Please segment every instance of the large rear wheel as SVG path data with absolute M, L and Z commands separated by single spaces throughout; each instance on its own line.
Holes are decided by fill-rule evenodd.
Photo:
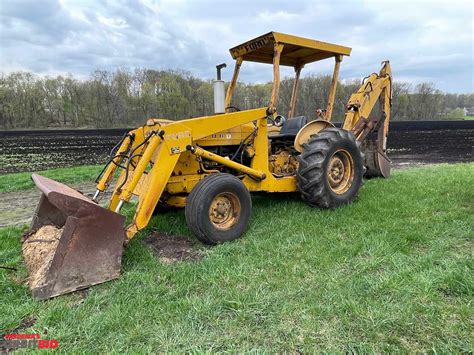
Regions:
M 361 187 L 364 167 L 362 155 L 354 135 L 346 130 L 335 128 L 327 128 L 312 136 L 308 142 L 303 145 L 303 151 L 299 158 L 299 167 L 297 173 L 298 187 L 304 200 L 310 205 L 325 208 L 334 208 L 352 202 Z
M 191 231 L 195 234 L 198 239 L 207 244 L 216 244 L 237 239 L 244 233 L 248 225 L 252 206 L 250 193 L 243 183 L 233 175 L 221 173 L 216 173 L 205 178 L 197 184 L 188 196 L 185 211 L 186 222 Z

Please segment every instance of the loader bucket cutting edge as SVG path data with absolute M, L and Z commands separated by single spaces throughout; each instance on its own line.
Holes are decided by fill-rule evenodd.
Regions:
M 42 194 L 31 224 L 31 232 L 26 235 L 23 244 L 22 251 L 29 273 L 29 283 L 34 297 L 41 299 L 46 299 L 101 283 L 119 277 L 125 236 L 124 227 L 125 217 L 101 207 L 97 204 L 77 191 L 63 184 L 33 173 L 32 178 L 37 187 L 41 190 Z

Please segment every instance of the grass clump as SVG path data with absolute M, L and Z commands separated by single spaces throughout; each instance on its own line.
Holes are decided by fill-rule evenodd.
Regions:
M 99 174 L 103 166 L 95 165 L 91 165 L 87 166 L 83 166 L 71 168 L 60 168 L 43 171 L 37 172 L 42 175 L 64 183 L 94 182 L 98 174 Z M 0 175 L 0 193 L 19 191 L 33 188 L 34 184 L 31 178 L 31 172 L 24 172 L 22 173 L 16 173 Z

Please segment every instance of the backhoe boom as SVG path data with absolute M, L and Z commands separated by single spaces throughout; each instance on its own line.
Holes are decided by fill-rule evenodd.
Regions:
M 352 94 L 346 106 L 346 111 L 343 129 L 350 131 L 355 135 L 358 141 L 363 142 L 363 150 L 366 154 L 365 161 L 368 169 L 367 176 L 381 176 L 388 177 L 390 173 L 390 161 L 386 154 L 386 145 L 389 127 L 391 109 L 392 89 L 392 80 L 391 69 L 389 61 L 384 61 L 379 74 L 374 73 L 365 78 L 362 85 L 357 92 Z M 370 115 L 378 100 L 382 111 L 380 116 L 374 115 Z M 369 134 L 376 132 L 376 137 L 368 139 Z

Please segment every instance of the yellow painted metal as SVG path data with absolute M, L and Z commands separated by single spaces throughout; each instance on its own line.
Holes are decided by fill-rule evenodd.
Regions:
M 242 180 L 246 187 L 251 191 L 279 192 L 293 192 L 297 191 L 297 184 L 295 176 L 287 176 L 278 178 L 270 174 L 267 178 L 259 182 L 247 176 Z
M 253 158 L 250 166 L 254 169 L 262 171 L 267 175 L 264 180 L 258 181 L 249 177 L 245 177 L 243 181 L 247 188 L 251 191 L 282 192 L 292 192 L 297 191 L 296 180 L 296 176 L 280 177 L 276 177 L 271 173 L 269 165 L 269 156 L 268 133 L 267 118 L 258 121 L 257 126 L 258 131 L 254 141 L 255 156 Z
M 162 140 L 157 134 L 153 134 L 150 139 L 148 144 L 134 171 L 134 175 L 124 186 L 121 192 L 119 199 L 123 201 L 129 201 L 132 195 L 132 193 L 137 185 L 143 173 L 147 167 L 153 155 L 157 149 Z
M 133 174 L 133 169 L 130 168 L 130 173 L 127 175 L 125 170 L 122 170 L 118 178 L 108 205 L 109 210 L 115 211 L 120 201 L 121 189 L 119 189 L 123 182 L 126 177 L 130 177 L 130 174 Z M 145 133 L 147 129 L 144 127 L 140 127 L 136 129 L 129 132 L 129 135 L 134 136 L 134 140 L 130 148 L 130 152 L 134 152 L 137 156 L 143 152 L 143 147 L 138 146 L 144 141 L 145 137 Z M 133 163 L 138 161 L 139 157 L 126 162 L 126 165 L 130 165 L 133 167 Z M 109 179 L 113 177 L 111 176 L 107 177 L 104 173 L 101 179 Z
M 383 62 L 383 66 L 380 71 L 379 76 L 388 79 L 388 86 L 386 81 L 385 84 L 385 89 L 382 90 L 382 94 L 380 98 L 380 102 L 385 116 L 383 134 L 384 139 L 383 142 L 382 147 L 385 152 L 386 148 L 386 144 L 388 133 L 389 127 L 389 123 L 391 116 L 392 94 L 393 90 L 392 85 L 392 76 L 390 62 L 387 60 Z
M 134 219 L 131 225 L 128 226 L 126 232 L 128 238 L 132 238 L 136 231 L 142 229 L 147 226 L 157 203 L 161 196 L 169 178 L 179 157 L 179 154 L 169 154 L 166 144 L 162 144 L 159 148 L 156 158 L 157 163 L 153 165 L 153 167 L 150 172 L 149 184 L 146 190 L 146 193 L 140 196 Z
M 343 46 L 315 40 L 276 32 L 270 32 L 230 49 L 230 53 L 235 60 L 240 57 L 247 61 L 251 61 L 271 64 L 273 61 L 273 51 L 274 43 L 280 43 L 285 45 L 285 49 L 282 53 L 281 60 L 281 65 L 297 67 L 297 66 L 332 57 L 339 55 L 350 55 L 351 48 Z
M 136 138 L 130 150 L 137 156 L 136 164 L 129 164 L 129 173 L 122 172 L 116 185 L 108 208 L 114 211 L 120 207 L 121 201 L 128 202 L 133 195 L 137 195 L 139 201 L 132 224 L 126 230 L 128 238 L 147 225 L 157 203 L 165 189 L 172 190 L 176 193 L 182 192 L 189 193 L 198 181 L 207 175 L 204 173 L 198 174 L 198 162 L 188 163 L 189 156 L 180 163 L 179 160 L 182 155 L 189 154 L 187 146 L 199 143 L 201 139 L 208 140 L 210 136 L 231 130 L 235 127 L 241 127 L 254 121 L 259 122 L 265 127 L 264 137 L 257 133 L 257 139 L 267 144 L 266 129 L 266 108 L 255 109 L 220 115 L 202 117 L 174 122 L 156 120 L 148 121 L 148 124 L 129 133 L 135 135 Z M 249 168 L 237 163 L 228 161 L 225 158 L 214 156 L 215 159 L 224 159 L 228 165 L 236 164 L 241 171 L 255 175 L 256 168 Z M 268 156 L 262 173 L 256 174 L 261 177 L 268 172 Z M 103 176 L 104 180 L 111 176 Z M 143 144 L 148 137 L 148 143 Z M 187 176 L 191 178 L 187 181 L 185 180 Z M 232 136 L 227 139 L 232 141 Z M 197 176 L 194 180 L 191 176 Z
M 331 121 L 334 102 L 336 94 L 340 64 L 341 63 L 343 58 L 342 55 L 338 55 L 336 56 L 335 57 L 335 64 L 332 79 L 331 86 L 329 91 L 328 102 L 326 110 L 324 117 L 326 121 Z
M 179 175 L 171 176 L 166 186 L 165 191 L 172 196 L 180 194 L 186 194 L 192 191 L 192 190 L 198 182 L 210 174 L 204 172 L 201 174 L 190 174 L 184 173 L 183 175 Z M 215 171 L 212 173 L 217 173 L 220 171 Z
M 391 85 L 392 81 L 391 76 L 391 70 L 389 62 L 385 60 L 379 74 L 374 73 L 367 77 L 358 91 L 350 96 L 347 106 L 343 127 L 346 130 L 352 130 L 358 122 L 367 123 L 369 116 L 372 111 L 374 106 L 379 98 L 382 105 L 382 109 L 385 115 L 384 126 L 384 137 L 387 138 L 390 117 L 391 95 Z M 357 133 L 355 137 L 359 137 Z M 364 132 L 358 132 L 361 134 Z
M 273 176 L 269 168 L 268 133 L 266 108 L 257 109 L 204 117 L 174 122 L 155 120 L 144 126 L 131 132 L 136 138 L 131 148 L 135 155 L 139 155 L 135 164 L 129 167 L 128 175 L 124 171 L 119 178 L 114 191 L 108 208 L 115 211 L 121 205 L 120 201 L 128 202 L 133 194 L 138 197 L 138 204 L 133 221 L 128 227 L 126 231 L 128 238 L 132 238 L 135 233 L 147 225 L 155 207 L 165 191 L 169 196 L 167 200 L 169 204 L 181 206 L 185 203 L 181 194 L 188 194 L 200 180 L 214 171 L 202 171 L 199 163 L 187 149 L 190 145 L 195 146 L 200 159 L 212 160 L 236 170 L 246 175 L 242 180 L 250 191 L 288 192 L 297 190 L 295 176 L 277 177 Z M 201 141 L 209 140 L 212 135 L 222 132 L 230 132 L 235 127 L 242 127 L 248 124 L 256 130 L 253 145 L 254 156 L 250 167 L 234 162 L 198 147 Z M 147 144 L 140 146 L 151 133 Z M 228 141 L 232 141 L 232 137 L 228 137 Z
M 214 227 L 220 230 L 227 230 L 236 224 L 240 216 L 242 207 L 239 199 L 235 193 L 231 192 L 223 192 L 214 198 L 209 208 L 209 216 L 210 220 Z
M 113 162 L 110 162 L 97 184 L 97 190 L 102 192 L 106 190 L 117 168 L 117 165 L 120 165 L 124 159 L 124 155 L 129 149 L 132 143 L 131 136 L 127 135 L 123 140 L 121 145 L 115 154 L 115 157 L 113 158 Z
M 199 146 L 212 146 L 235 145 L 239 145 L 241 141 L 247 137 L 252 133 L 254 129 L 254 125 L 252 123 L 248 123 L 218 133 L 210 135 L 199 140 Z
M 229 84 L 226 94 L 225 103 L 225 107 L 227 113 L 231 105 L 231 101 L 236 84 L 240 69 L 243 59 L 242 57 L 237 57 L 236 60 L 234 71 L 231 81 Z
M 288 118 L 293 117 L 295 109 L 298 89 L 298 85 L 300 73 L 305 64 L 332 57 L 335 57 L 335 65 L 328 101 L 325 118 L 329 122 L 331 119 L 337 84 L 340 64 L 344 55 L 350 55 L 351 48 L 329 43 L 291 35 L 275 32 L 268 33 L 230 49 L 231 55 L 236 61 L 233 75 L 227 91 L 225 103 L 226 107 L 231 107 L 232 97 L 239 73 L 243 60 L 273 64 L 273 79 L 272 92 L 268 109 L 270 114 L 276 113 L 276 106 L 280 82 L 280 65 L 294 66 L 296 75 L 291 97 Z
M 181 208 L 185 207 L 186 203 L 186 197 L 182 196 L 170 196 L 166 201 L 166 203 L 167 205 Z
M 296 107 L 297 95 L 299 86 L 299 82 L 301 71 L 303 67 L 304 66 L 299 66 L 295 68 L 295 76 L 292 91 L 290 102 L 290 105 L 288 115 L 288 119 L 292 118 L 294 116 L 294 112 Z
M 181 121 L 177 121 L 164 127 L 165 134 L 164 141 L 171 145 L 173 141 L 182 145 L 182 151 L 185 150 L 186 146 L 185 142 L 199 141 L 200 140 L 227 130 L 261 119 L 266 119 L 266 108 L 258 108 L 256 109 L 248 110 L 218 115 L 206 116 Z
M 276 106 L 277 102 L 280 83 L 280 62 L 281 54 L 284 48 L 284 45 L 280 43 L 274 43 L 273 66 L 274 80 L 273 84 L 269 107 L 272 111 L 272 112 L 276 112 Z
M 331 189 L 335 193 L 340 195 L 345 193 L 351 186 L 354 178 L 354 162 L 351 154 L 343 149 L 339 149 L 333 154 L 328 163 L 327 172 L 328 181 Z
M 311 121 L 301 128 L 295 138 L 294 143 L 294 149 L 301 153 L 303 152 L 303 144 L 307 142 L 310 138 L 312 136 L 318 133 L 325 128 L 334 127 L 334 126 L 331 122 L 324 120 L 315 120 Z

